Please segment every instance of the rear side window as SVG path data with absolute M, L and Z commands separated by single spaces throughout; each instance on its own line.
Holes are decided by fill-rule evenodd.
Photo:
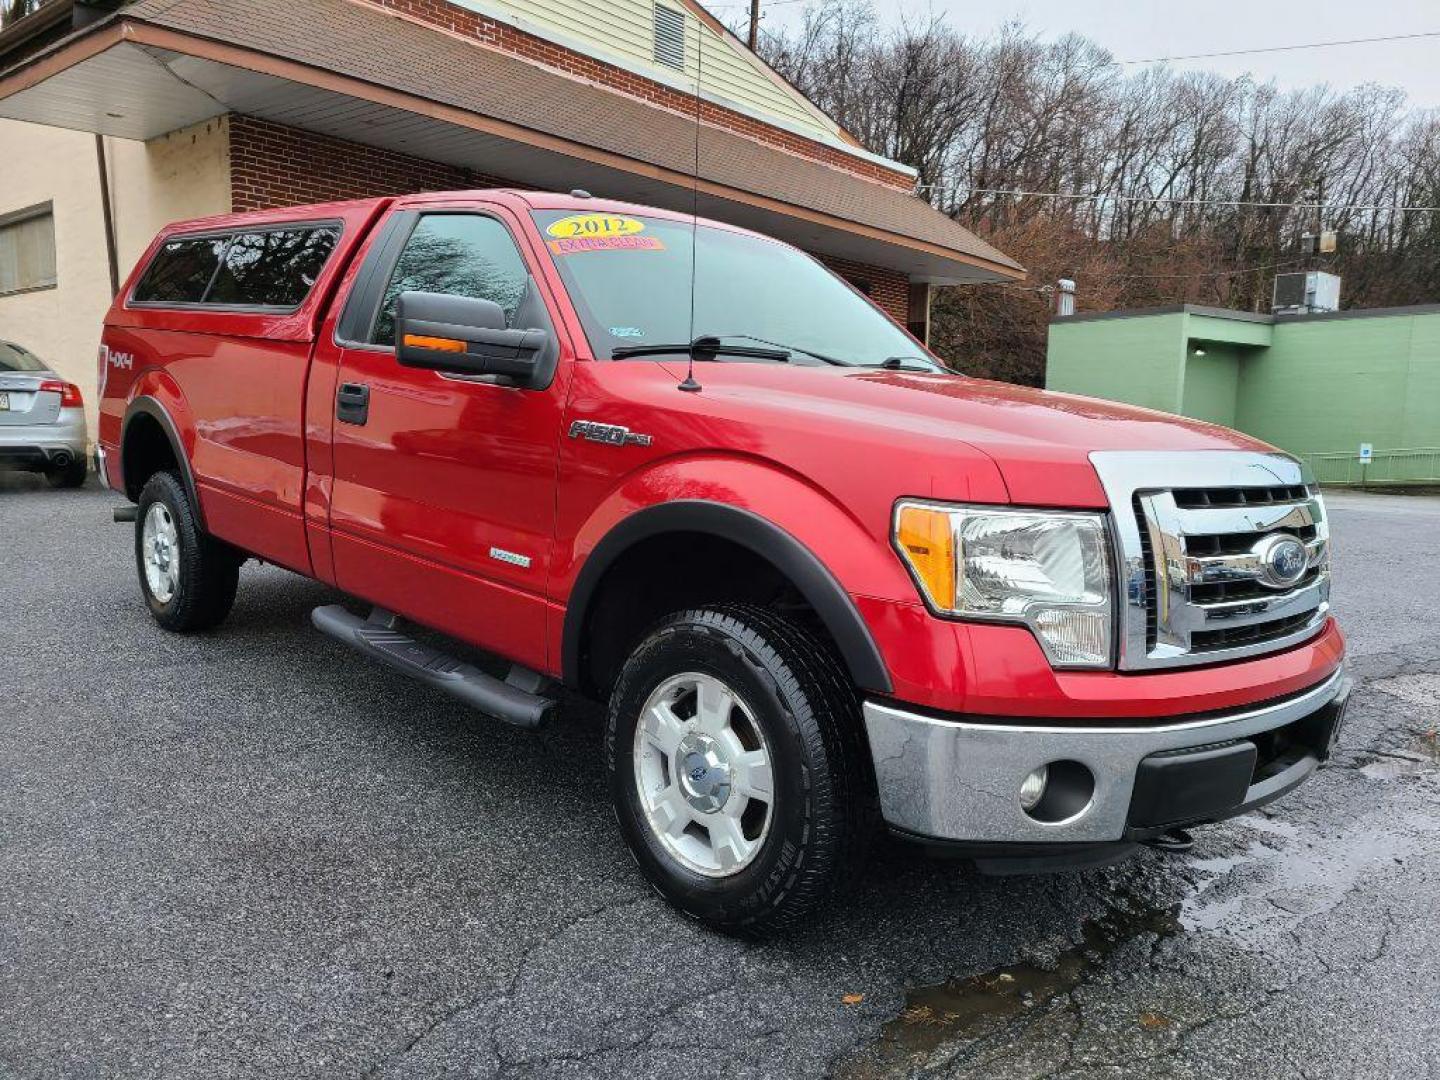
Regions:
M 293 307 L 301 304 L 314 284 L 335 246 L 338 236 L 333 229 L 281 230 L 238 234 L 234 236 L 205 299 L 205 303 L 265 307 Z
M 157 254 L 134 291 L 132 300 L 143 303 L 201 303 L 229 240 L 227 236 L 167 241 Z
M 297 308 L 309 294 L 339 240 L 339 227 L 329 225 L 321 227 L 269 229 L 170 240 L 163 245 L 138 283 L 131 297 L 133 303 L 281 309 Z

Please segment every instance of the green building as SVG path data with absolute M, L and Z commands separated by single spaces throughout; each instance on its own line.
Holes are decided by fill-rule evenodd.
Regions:
M 1308 460 L 1322 482 L 1341 484 L 1440 483 L 1440 305 L 1277 316 L 1185 305 L 1056 317 L 1049 330 L 1046 388 L 1127 402 L 1236 428 Z

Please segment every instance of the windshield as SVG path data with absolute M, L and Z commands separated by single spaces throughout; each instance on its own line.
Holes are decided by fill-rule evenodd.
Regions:
M 37 372 L 47 370 L 46 365 L 37 357 L 18 345 L 0 340 L 0 372 Z
M 776 242 L 702 225 L 693 231 L 690 222 L 651 217 L 549 210 L 533 213 L 578 311 L 596 358 L 607 359 L 619 350 L 689 343 L 693 338 L 712 337 L 741 344 L 768 344 L 791 351 L 790 362 L 804 364 L 880 365 L 895 357 L 918 357 L 922 350 L 887 318 L 811 257 Z M 691 318 L 691 236 L 699 236 L 695 265 L 693 334 Z

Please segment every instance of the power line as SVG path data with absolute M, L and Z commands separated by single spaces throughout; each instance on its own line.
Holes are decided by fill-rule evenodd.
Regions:
M 719 3 L 706 3 L 702 5 L 709 10 L 748 8 L 748 2 Z M 762 0 L 762 8 L 767 9 L 805 1 L 803 0 Z
M 1143 59 L 1116 61 L 1122 65 L 1133 65 L 1205 59 L 1332 47 L 1440 37 L 1440 31 L 1429 31 L 1376 37 L 1264 47 Z
M 1118 275 L 1119 280 L 1183 280 L 1237 276 L 1281 268 L 1303 263 L 1305 259 L 1297 258 L 1239 269 L 1171 274 L 1132 274 Z
M 1172 274 L 1128 274 L 1116 275 L 1112 280 L 1132 281 L 1149 280 L 1191 280 L 1238 276 L 1282 268 L 1303 263 L 1305 259 L 1297 258 L 1278 262 L 1230 270 L 1206 271 Z M 1022 285 L 1006 282 L 979 282 L 964 283 L 970 286 L 1049 294 L 1054 291 L 1054 286 L 1049 284 L 1037 286 Z
M 1113 201 L 1139 203 L 1162 203 L 1178 205 L 1348 211 L 1431 212 L 1440 211 L 1440 206 L 1427 206 L 1380 204 L 1328 204 L 1316 202 L 1276 202 L 1241 200 L 1205 199 L 1099 193 L 1078 193 L 1050 192 L 1014 189 L 968 188 L 969 194 L 979 194 L 1058 199 L 1077 201 Z M 943 190 L 948 186 L 941 184 L 919 185 L 920 190 Z M 957 189 L 963 184 L 957 183 L 950 186 Z

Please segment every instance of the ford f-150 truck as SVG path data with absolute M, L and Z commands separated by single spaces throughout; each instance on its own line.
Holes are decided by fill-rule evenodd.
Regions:
M 485 191 L 364 200 L 172 225 L 154 241 L 108 313 L 100 353 L 99 476 L 130 499 L 140 588 L 156 621 L 174 632 L 214 628 L 232 607 L 240 563 L 253 557 L 326 582 L 366 605 L 317 608 L 313 624 L 350 647 L 512 724 L 537 727 L 565 688 L 609 703 L 595 760 L 568 763 L 579 784 L 607 777 L 620 830 L 646 878 L 678 908 L 717 927 L 756 930 L 790 923 L 849 878 L 881 827 L 1004 871 L 1090 865 L 1266 803 L 1306 780 L 1329 754 L 1345 712 L 1344 642 L 1329 609 L 1329 535 L 1320 489 L 1296 460 L 1235 431 L 1139 409 L 954 375 L 861 294 L 801 251 L 734 226 L 586 196 Z

